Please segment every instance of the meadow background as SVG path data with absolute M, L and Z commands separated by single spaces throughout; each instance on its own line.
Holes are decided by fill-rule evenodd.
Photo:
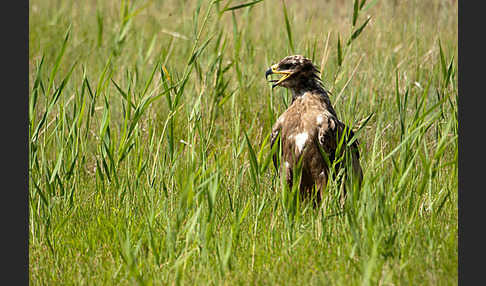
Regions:
M 79 1 L 31 0 L 29 6 L 29 283 L 35 285 L 177 285 L 181 284 L 254 285 L 455 285 L 458 277 L 457 222 L 457 135 L 457 34 L 458 10 L 456 1 L 394 1 L 390 0 L 346 1 L 230 1 L 125 1 Z M 272 64 L 290 54 L 303 54 L 320 67 L 322 79 L 340 119 L 357 130 L 365 181 L 361 190 L 351 190 L 344 208 L 339 205 L 338 185 L 331 180 L 320 208 L 296 199 L 294 191 L 284 188 L 270 161 L 269 136 L 272 124 L 288 105 L 290 94 L 280 87 L 272 90 L 263 73 Z

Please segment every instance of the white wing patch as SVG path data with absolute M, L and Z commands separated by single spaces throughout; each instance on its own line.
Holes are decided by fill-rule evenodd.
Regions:
M 304 133 L 297 134 L 295 137 L 295 143 L 299 151 L 300 152 L 301 152 L 308 138 L 308 133 L 306 132 L 302 132 Z
M 316 119 L 317 124 L 319 125 L 323 122 L 323 118 L 322 115 L 319 115 Z

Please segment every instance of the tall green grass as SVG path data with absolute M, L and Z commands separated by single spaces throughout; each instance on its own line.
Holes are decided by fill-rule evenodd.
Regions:
M 121 1 L 74 2 L 30 1 L 29 22 L 29 279 L 31 284 L 113 284 L 117 285 L 244 284 L 423 285 L 457 284 L 457 95 L 457 4 L 446 1 L 244 1 Z M 343 208 L 340 203 L 338 181 L 331 181 L 319 207 L 298 199 L 298 191 L 287 188 L 272 166 L 269 134 L 273 123 L 289 104 L 289 93 L 283 89 L 271 89 L 264 79 L 264 70 L 289 54 L 304 54 L 320 67 L 322 79 L 341 120 L 357 130 L 364 176 L 362 190 L 351 190 Z

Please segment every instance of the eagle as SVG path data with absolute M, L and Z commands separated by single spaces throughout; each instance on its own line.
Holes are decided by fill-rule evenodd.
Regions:
M 347 179 L 355 186 L 360 187 L 363 179 L 363 174 L 359 159 L 358 141 L 350 128 L 340 121 L 331 103 L 328 93 L 324 88 L 316 67 L 311 60 L 301 55 L 286 56 L 279 62 L 271 66 L 265 73 L 265 78 L 273 74 L 282 75 L 278 80 L 268 80 L 272 83 L 272 89 L 276 87 L 283 87 L 289 89 L 292 95 L 291 102 L 287 110 L 280 115 L 272 127 L 271 136 L 271 149 L 276 144 L 281 144 L 278 152 L 273 155 L 273 163 L 278 172 L 285 174 L 287 185 L 292 189 L 295 172 L 300 172 L 300 178 L 299 191 L 302 198 L 308 197 L 313 198 L 315 203 L 320 202 L 333 167 L 335 177 L 342 170 L 343 176 L 338 177 Z M 346 184 L 342 184 L 341 203 L 343 205 L 346 192 Z

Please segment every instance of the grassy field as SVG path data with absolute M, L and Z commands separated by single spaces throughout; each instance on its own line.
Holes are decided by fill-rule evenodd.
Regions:
M 48 1 L 32 0 L 29 5 L 29 277 L 31 285 L 201 285 L 456 285 L 458 276 L 457 223 L 458 212 L 457 27 L 457 1 L 337 1 L 224 0 L 220 1 Z M 363 189 L 350 191 L 344 208 L 340 208 L 337 182 L 330 182 L 321 206 L 315 210 L 309 202 L 300 202 L 282 184 L 270 162 L 269 129 L 289 103 L 290 94 L 283 88 L 272 89 L 264 77 L 265 69 L 290 54 L 303 54 L 320 67 L 322 78 L 341 121 L 357 129 L 364 175 Z

